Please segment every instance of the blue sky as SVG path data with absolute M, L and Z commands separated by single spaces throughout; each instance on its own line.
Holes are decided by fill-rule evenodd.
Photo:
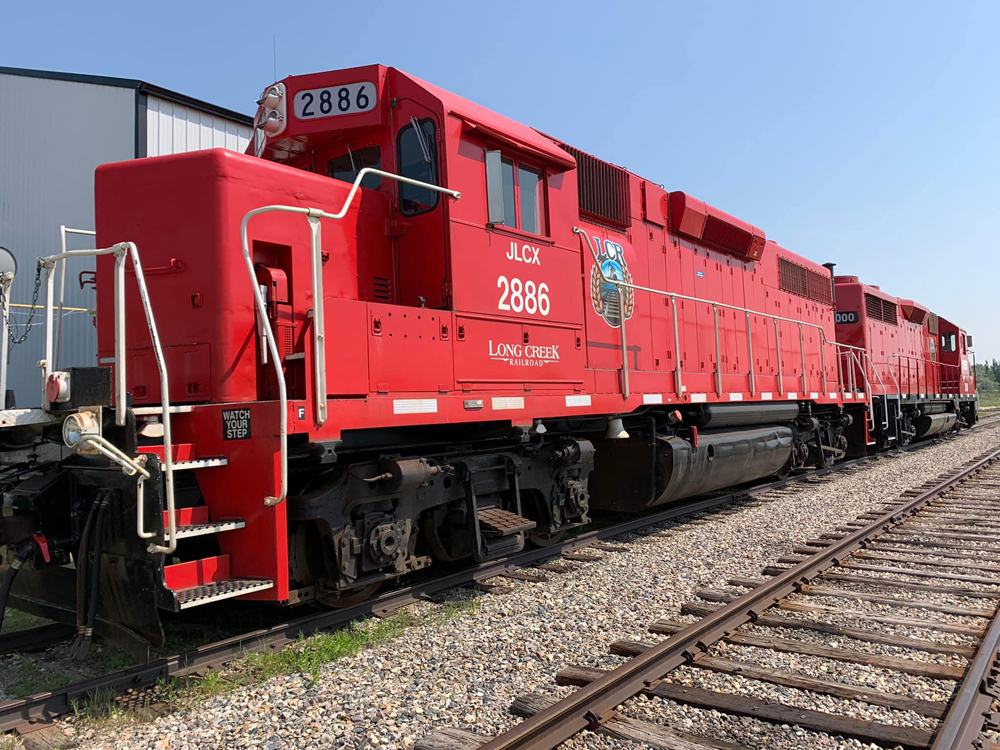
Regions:
M 898 296 L 914 298 L 971 330 L 980 359 L 1000 356 L 1000 325 L 994 324 L 1000 291 L 1000 101 L 1000 2 L 713 2 L 559 3 L 379 2 L 362 3 L 102 3 L 6 4 L 0 64 L 138 78 L 248 113 L 257 94 L 272 78 L 272 34 L 276 35 L 278 77 L 382 61 L 410 72 L 664 184 L 668 190 L 684 190 L 764 229 L 769 237 L 818 262 L 837 261 L 839 273 L 856 274 Z

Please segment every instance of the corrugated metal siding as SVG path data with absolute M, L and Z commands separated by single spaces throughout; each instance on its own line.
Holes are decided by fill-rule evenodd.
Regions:
M 150 95 L 147 99 L 147 120 L 146 124 L 147 156 L 167 155 L 211 148 L 223 148 L 244 152 L 252 136 L 252 128 L 240 123 Z
M 0 243 L 13 251 L 19 263 L 11 301 L 30 304 L 37 257 L 59 252 L 59 224 L 93 230 L 94 218 L 94 169 L 101 163 L 134 158 L 135 91 L 123 88 L 0 74 L 0 100 L 9 103 L 0 140 Z M 42 358 L 44 335 L 41 313 L 28 340 L 11 351 L 8 387 L 15 389 L 18 406 L 37 406 L 41 400 L 37 361 Z M 64 320 L 60 366 L 96 365 L 96 334 L 89 314 L 71 312 Z M 67 306 L 94 308 L 93 289 L 80 290 L 77 280 L 80 271 L 94 268 L 93 258 L 69 261 L 66 289 Z M 27 310 L 14 308 L 12 317 L 19 326 L 26 320 Z M 70 248 L 93 247 L 87 238 L 72 238 Z M 38 303 L 44 303 L 44 286 Z

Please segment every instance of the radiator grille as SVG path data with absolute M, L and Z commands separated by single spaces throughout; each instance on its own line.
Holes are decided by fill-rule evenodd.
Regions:
M 896 303 L 886 300 L 866 292 L 865 295 L 865 304 L 867 316 L 872 319 L 874 319 L 894 325 L 898 325 L 898 312 Z
M 562 147 L 576 159 L 580 209 L 580 214 L 622 228 L 628 228 L 630 224 L 630 205 L 629 176 L 626 170 L 596 158 L 563 143 Z
M 830 277 L 804 268 L 783 258 L 779 258 L 779 286 L 781 290 L 825 304 L 829 305 L 833 302 Z

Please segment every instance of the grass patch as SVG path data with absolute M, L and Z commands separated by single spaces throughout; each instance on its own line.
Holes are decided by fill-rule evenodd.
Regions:
M 474 612 L 478 605 L 477 600 L 448 600 L 429 615 L 418 617 L 404 611 L 392 618 L 358 621 L 339 631 L 318 633 L 298 640 L 281 651 L 249 653 L 232 663 L 222 672 L 210 672 L 202 678 L 176 679 L 162 682 L 143 699 L 143 705 L 137 706 L 111 694 L 88 697 L 83 703 L 73 705 L 75 722 L 97 728 L 105 728 L 143 720 L 149 716 L 142 706 L 166 706 L 169 711 L 191 708 L 207 698 L 226 693 L 243 686 L 260 684 L 271 678 L 295 674 L 309 674 L 312 685 L 318 680 L 324 665 L 386 642 L 400 635 L 409 627 L 442 624 L 461 614 Z
M 1000 392 L 984 392 L 980 391 L 979 395 L 980 409 L 996 408 L 1000 408 Z
M 18 659 L 15 665 L 8 667 L 9 671 L 4 680 L 7 684 L 7 690 L 14 696 L 19 698 L 42 692 L 53 690 L 69 684 L 73 679 L 73 675 L 66 672 L 57 672 L 49 671 L 30 659 Z
M 12 607 L 8 607 L 4 616 L 2 631 L 5 633 L 24 629 L 45 624 L 51 621 L 26 613 Z

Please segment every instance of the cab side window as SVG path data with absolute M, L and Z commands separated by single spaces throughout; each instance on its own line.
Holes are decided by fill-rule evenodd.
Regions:
M 400 130 L 397 139 L 398 167 L 400 175 L 431 184 L 437 185 L 437 152 L 435 123 L 430 119 L 423 119 L 412 123 Z M 405 215 L 414 215 L 428 212 L 437 206 L 440 193 L 421 187 L 399 182 L 400 210 Z
M 328 162 L 327 172 L 329 177 L 352 184 L 360 171 L 364 168 L 369 167 L 381 169 L 381 151 L 378 145 L 373 145 L 352 151 L 349 145 L 346 154 L 335 157 Z M 377 189 L 381 183 L 381 175 L 367 174 L 361 183 L 362 188 Z
M 500 225 L 539 235 L 547 234 L 544 195 L 544 174 L 542 170 L 519 162 L 496 151 L 486 151 L 487 185 L 489 225 Z

